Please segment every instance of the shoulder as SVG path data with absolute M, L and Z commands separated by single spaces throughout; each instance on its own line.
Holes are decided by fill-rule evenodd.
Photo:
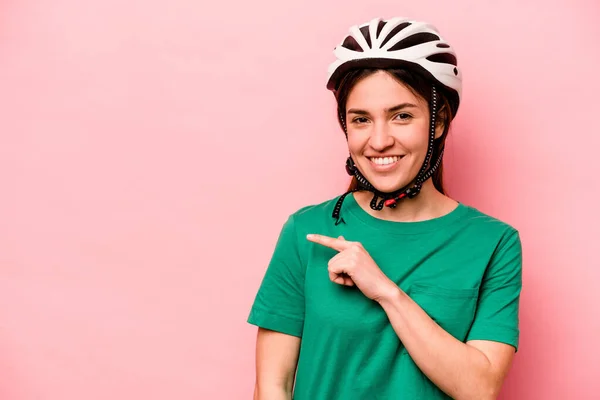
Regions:
M 321 202 L 304 206 L 291 213 L 289 220 L 298 228 L 308 227 L 313 228 L 317 225 L 329 222 L 333 218 L 332 215 L 335 205 L 341 196 L 336 196 L 336 197 L 325 200 Z
M 464 220 L 466 227 L 473 230 L 481 233 L 486 232 L 494 236 L 500 235 L 501 236 L 511 236 L 520 234 L 514 226 L 507 222 L 491 215 L 483 212 L 476 208 L 475 207 L 463 204 L 467 211 L 464 216 Z
M 471 206 L 466 206 L 468 211 L 465 213 L 464 230 L 468 233 L 472 243 L 475 245 L 482 245 L 489 246 L 496 257 L 509 254 L 516 255 L 520 255 L 522 250 L 521 238 L 519 230 L 511 224 L 505 221 L 491 215 L 483 212 L 476 208 Z
M 307 234 L 312 233 L 321 232 L 329 226 L 333 225 L 333 219 L 332 214 L 336 203 L 340 196 L 335 197 L 318 203 L 303 206 L 289 214 L 282 231 L 289 233 L 289 237 L 294 237 L 301 243 L 305 242 L 304 238 Z
M 326 200 L 317 204 L 306 205 L 289 214 L 287 219 L 284 223 L 277 242 L 276 251 L 276 256 L 281 255 L 288 257 L 292 254 L 296 254 L 301 263 L 305 264 L 307 255 L 310 247 L 310 242 L 306 239 L 306 235 L 310 233 L 322 232 L 324 227 L 328 225 L 332 225 L 332 213 L 339 195 L 335 198 Z

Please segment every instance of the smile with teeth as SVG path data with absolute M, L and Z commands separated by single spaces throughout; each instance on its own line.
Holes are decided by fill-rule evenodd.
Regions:
M 378 165 L 387 165 L 395 163 L 401 159 L 402 157 L 397 156 L 393 156 L 391 157 L 368 157 L 371 162 Z

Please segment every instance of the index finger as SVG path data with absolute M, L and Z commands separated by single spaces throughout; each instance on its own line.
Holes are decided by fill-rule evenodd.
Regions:
M 345 240 L 339 239 L 317 234 L 310 234 L 306 236 L 308 240 L 313 242 L 333 249 L 338 251 L 342 251 L 346 249 L 350 246 L 350 243 Z

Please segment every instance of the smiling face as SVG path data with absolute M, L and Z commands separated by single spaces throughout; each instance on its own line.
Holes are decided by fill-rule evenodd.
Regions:
M 385 71 L 378 71 L 359 80 L 350 91 L 347 99 L 345 119 L 346 123 L 349 151 L 359 170 L 372 185 L 381 192 L 392 192 L 410 184 L 416 177 L 424 161 L 428 148 L 430 113 L 426 100 L 414 94 L 409 88 Z M 436 128 L 436 138 L 443 134 L 443 125 Z

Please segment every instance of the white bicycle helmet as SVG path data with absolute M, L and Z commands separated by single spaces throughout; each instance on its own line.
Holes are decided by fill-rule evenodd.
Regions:
M 430 24 L 400 17 L 387 20 L 376 18 L 367 23 L 357 26 L 352 26 L 349 31 L 349 35 L 334 49 L 335 60 L 328 68 L 327 88 L 335 92 L 339 85 L 342 78 L 349 70 L 359 68 L 386 68 L 411 67 L 416 68 L 438 83 L 452 95 L 456 97 L 453 106 L 453 116 L 457 111 L 462 89 L 462 75 L 457 66 L 457 59 L 455 51 L 440 35 L 437 29 Z

